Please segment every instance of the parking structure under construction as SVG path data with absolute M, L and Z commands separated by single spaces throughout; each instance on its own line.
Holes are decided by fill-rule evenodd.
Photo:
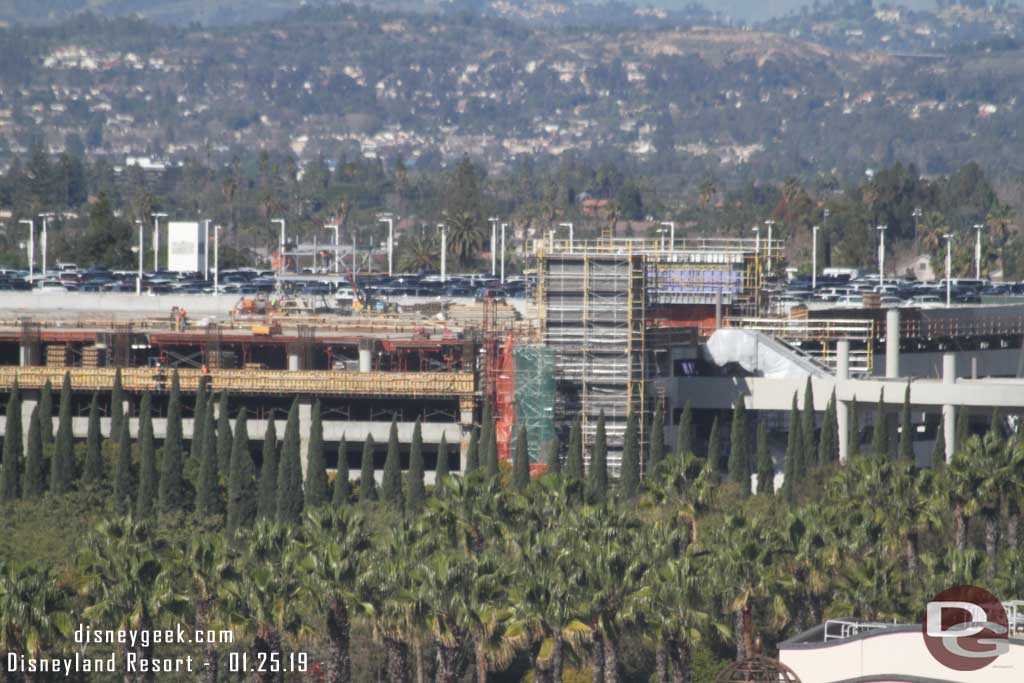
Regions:
M 476 301 L 409 300 L 334 312 L 298 307 L 238 305 L 228 314 L 197 315 L 210 294 L 190 298 L 191 317 L 170 315 L 159 297 L 149 297 L 146 310 L 112 315 L 116 300 L 133 294 L 59 295 L 50 310 L 0 312 L 0 392 L 20 386 L 26 418 L 46 381 L 58 388 L 68 371 L 73 391 L 76 437 L 84 437 L 86 411 L 93 392 L 101 391 L 104 415 L 118 368 L 132 416 L 143 391 L 153 394 L 156 437 L 161 439 L 171 374 L 177 370 L 183 394 L 193 393 L 206 374 L 215 393 L 228 392 L 232 411 L 244 407 L 255 436 L 270 419 L 283 421 L 294 398 L 298 398 L 303 439 L 315 399 L 321 403 L 329 467 L 342 437 L 349 445 L 350 468 L 358 469 L 359 450 L 368 433 L 380 446 L 379 469 L 392 420 L 397 421 L 404 462 L 416 420 L 422 423 L 428 472 L 434 469 L 443 437 L 450 469 L 462 469 L 472 430 L 490 403 L 501 458 L 510 457 L 517 423 L 528 425 L 530 455 L 538 469 L 553 440 L 563 444 L 575 419 L 582 421 L 585 458 L 589 457 L 600 415 L 606 422 L 610 471 L 618 472 L 628 414 L 638 411 L 642 444 L 649 443 L 653 413 L 663 409 L 666 441 L 671 446 L 684 405 L 691 403 L 699 442 L 716 416 L 723 425 L 736 401 L 765 414 L 779 444 L 792 398 L 810 379 L 818 411 L 835 391 L 841 422 L 855 404 L 883 401 L 888 410 L 897 410 L 910 386 L 917 454 L 926 461 L 943 417 L 962 409 L 986 418 L 998 406 L 1009 417 L 1024 408 L 1021 351 L 1024 334 L 1024 306 L 971 304 L 937 308 L 883 308 L 870 298 L 859 309 L 775 305 L 784 253 L 779 244 L 755 239 L 654 240 L 605 237 L 587 240 L 537 240 L 532 251 L 537 280 L 530 299 L 515 304 L 486 297 Z M 88 296 L 101 304 L 76 307 L 75 298 Z M 191 435 L 191 415 L 186 407 L 184 432 Z M 854 446 L 842 429 L 844 455 Z

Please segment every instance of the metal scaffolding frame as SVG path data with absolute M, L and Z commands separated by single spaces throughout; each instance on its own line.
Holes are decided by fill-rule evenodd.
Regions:
M 538 300 L 545 342 L 554 354 L 554 373 L 558 388 L 555 417 L 563 434 L 578 414 L 582 421 L 587 463 L 594 439 L 598 417 L 604 411 L 608 441 L 608 466 L 613 475 L 619 471 L 627 415 L 634 409 L 644 413 L 646 404 L 645 338 L 646 318 L 646 271 L 644 258 L 627 248 L 624 253 L 604 252 L 599 253 L 558 251 L 545 255 L 541 247 L 538 289 Z

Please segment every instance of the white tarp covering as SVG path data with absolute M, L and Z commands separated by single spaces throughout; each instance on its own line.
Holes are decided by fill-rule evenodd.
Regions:
M 769 378 L 805 378 L 809 376 L 821 377 L 828 374 L 827 370 L 791 347 L 776 340 L 762 333 L 738 328 L 723 328 L 712 334 L 705 347 L 710 360 L 719 366 L 736 363 L 752 374 Z

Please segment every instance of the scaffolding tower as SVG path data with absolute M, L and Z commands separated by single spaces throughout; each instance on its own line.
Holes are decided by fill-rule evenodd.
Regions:
M 588 464 L 600 413 L 605 416 L 608 445 L 608 468 L 613 475 L 619 472 L 627 416 L 631 410 L 638 410 L 643 417 L 646 405 L 645 366 L 646 269 L 643 256 L 634 254 L 629 245 L 620 252 L 557 250 L 547 253 L 540 247 L 538 297 L 545 343 L 553 354 L 553 374 L 557 387 L 554 413 L 559 432 L 564 435 L 577 416 L 581 417 L 585 447 L 584 457 Z

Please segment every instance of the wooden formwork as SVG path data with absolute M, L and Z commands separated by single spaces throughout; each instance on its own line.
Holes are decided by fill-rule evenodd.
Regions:
M 210 370 L 210 387 L 216 392 L 225 391 L 245 395 L 307 394 L 312 395 L 413 397 L 447 397 L 472 398 L 475 388 L 473 372 L 364 372 L 256 370 Z M 55 386 L 62 384 L 65 368 L 2 366 L 0 370 L 0 390 L 12 387 L 16 379 L 20 388 L 39 389 L 48 379 Z M 147 368 L 121 368 L 122 383 L 126 391 L 137 392 L 149 391 L 158 392 L 169 391 L 172 377 L 169 369 Z M 112 390 L 116 368 L 75 367 L 65 369 L 70 373 L 72 388 L 81 391 Z M 195 393 L 202 377 L 201 369 L 178 369 L 181 392 Z

